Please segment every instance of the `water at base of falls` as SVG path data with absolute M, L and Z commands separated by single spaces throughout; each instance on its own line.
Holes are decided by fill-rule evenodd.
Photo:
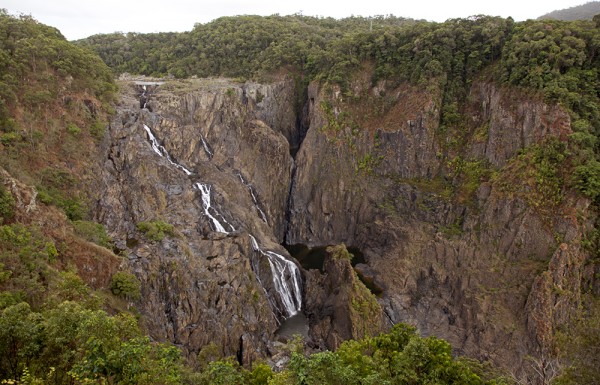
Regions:
M 310 337 L 308 336 L 309 328 L 308 320 L 305 315 L 301 311 L 283 321 L 280 326 L 277 330 L 275 334 L 282 337 L 289 339 L 295 335 L 299 335 L 303 337 L 305 341 Z

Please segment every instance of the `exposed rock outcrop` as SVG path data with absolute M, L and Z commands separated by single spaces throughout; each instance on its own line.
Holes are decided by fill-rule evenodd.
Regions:
M 474 196 L 467 198 L 452 196 L 452 176 L 443 172 L 451 154 L 445 153 L 438 134 L 440 100 L 431 92 L 428 98 L 409 87 L 390 90 L 357 87 L 353 91 L 354 99 L 338 91 L 313 85 L 309 90 L 311 126 L 297 158 L 297 171 L 291 198 L 290 222 L 286 240 L 289 244 L 302 243 L 312 246 L 342 242 L 360 247 L 364 252 L 369 270 L 378 285 L 384 289 L 382 300 L 387 317 L 394 322 L 406 322 L 417 325 L 421 332 L 448 339 L 459 353 L 495 361 L 507 367 L 519 368 L 525 356 L 545 349 L 554 328 L 566 319 L 567 310 L 576 308 L 578 297 L 594 274 L 590 271 L 582 273 L 581 262 L 589 256 L 578 246 L 591 227 L 593 214 L 573 215 L 573 206 L 585 210 L 585 201 L 568 194 L 550 209 L 532 204 L 526 193 L 512 194 L 505 185 L 512 175 L 499 169 L 512 161 L 520 149 L 553 138 L 565 141 L 570 131 L 568 114 L 557 105 L 549 105 L 531 95 L 514 96 L 513 90 L 500 88 L 490 83 L 476 82 L 472 87 L 465 113 L 471 114 L 465 152 L 458 155 L 487 163 L 502 176 L 479 184 Z M 363 124 L 363 130 L 352 133 L 352 126 L 361 120 L 361 104 L 378 105 L 379 99 L 374 95 L 382 95 L 388 105 L 379 115 Z M 571 253 L 560 279 L 556 278 L 557 256 L 565 246 Z M 561 299 L 551 294 L 566 285 L 571 299 Z
M 156 89 L 147 103 L 153 111 L 137 108 L 135 85 L 126 84 L 123 102 L 111 124 L 101 196 L 97 211 L 98 219 L 106 225 L 119 247 L 127 252 L 130 266 L 142 282 L 142 299 L 138 304 L 152 336 L 160 340 L 168 339 L 184 347 L 191 356 L 211 342 L 223 347 L 223 354 L 239 356 L 246 364 L 266 354 L 266 347 L 278 325 L 267 293 L 252 269 L 251 259 L 254 253 L 249 235 L 253 234 L 264 247 L 277 247 L 286 253 L 278 244 L 284 219 L 291 174 L 289 143 L 281 132 L 289 132 L 289 126 L 270 128 L 261 118 L 274 123 L 278 116 L 288 114 L 284 98 L 281 112 L 276 109 L 280 86 L 258 88 L 265 94 L 262 103 L 270 103 L 271 112 L 259 110 L 241 85 L 219 80 L 200 80 L 167 84 Z M 148 238 L 135 226 L 139 223 L 159 220 L 173 225 L 176 233 L 159 241 Z M 208 210 L 196 185 L 199 181 L 207 186 L 211 206 Z M 230 234 L 217 231 L 207 211 L 222 221 Z M 164 150 L 156 152 L 149 141 L 149 132 Z M 260 209 L 266 218 L 259 216 Z
M 264 355 L 283 312 L 275 310 L 282 305 L 273 299 L 274 287 L 264 275 L 268 265 L 251 244 L 252 234 L 263 248 L 290 257 L 279 243 L 318 246 L 343 243 L 360 247 L 366 258 L 360 269 L 384 291 L 378 301 L 385 313 L 361 314 L 352 299 L 372 304 L 348 261 L 329 257 L 324 266 L 325 276 L 316 271 L 306 272 L 305 301 L 313 339 L 322 346 L 336 348 L 342 340 L 376 332 L 389 323 L 408 322 L 417 325 L 421 332 L 448 339 L 459 353 L 494 361 L 508 367 L 520 367 L 524 356 L 545 350 L 556 326 L 568 318 L 569 310 L 578 305 L 585 285 L 596 287 L 593 269 L 584 267 L 588 256 L 580 243 L 594 220 L 585 200 L 564 191 L 561 201 L 543 202 L 530 199 L 528 185 L 519 186 L 510 168 L 520 150 L 551 138 L 564 141 L 571 131 L 568 113 L 536 98 L 480 81 L 473 84 L 463 113 L 467 117 L 460 149 L 440 132 L 441 93 L 437 86 L 375 85 L 360 77 L 350 81 L 349 91 L 313 83 L 308 87 L 304 116 L 296 116 L 298 97 L 293 82 L 286 81 L 269 85 L 232 83 L 224 80 L 195 80 L 166 83 L 156 89 L 146 104 L 153 110 L 139 110 L 135 87 L 127 90 L 106 144 L 107 158 L 97 218 L 105 223 L 121 249 L 128 251 L 130 265 L 142 282 L 143 300 L 138 304 L 154 338 L 175 340 L 192 354 L 211 341 L 221 345 L 225 354 L 237 354 L 245 364 Z M 447 170 L 457 156 L 486 167 L 494 177 L 476 180 L 476 187 L 461 195 L 461 180 Z M 135 227 L 141 221 L 160 220 L 173 224 L 177 235 L 153 242 Z M 195 185 L 200 181 L 210 187 L 211 211 L 206 208 Z M 170 157 L 153 150 L 143 126 L 147 126 Z M 207 212 L 228 223 L 227 232 L 217 231 Z M 289 156 L 299 146 L 295 161 Z M 562 289 L 570 295 L 557 295 Z
M 358 339 L 379 334 L 384 329 L 383 312 L 375 297 L 358 278 L 350 263 L 350 255 L 344 245 L 328 246 L 322 274 L 317 270 L 308 270 L 306 282 L 306 313 L 309 319 L 310 335 L 313 340 L 321 344 L 323 348 L 334 350 L 344 341 L 350 339 Z

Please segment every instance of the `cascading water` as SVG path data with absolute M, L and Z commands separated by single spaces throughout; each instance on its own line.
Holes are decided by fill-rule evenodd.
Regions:
M 298 267 L 291 261 L 281 255 L 269 250 L 263 250 L 259 245 L 255 237 L 250 235 L 252 246 L 254 250 L 267 258 L 272 273 L 273 285 L 279 297 L 283 309 L 282 313 L 285 318 L 291 317 L 297 314 L 302 308 L 301 277 Z
M 188 177 L 193 173 L 183 166 L 178 163 L 173 161 L 171 157 L 164 146 L 160 145 L 158 141 L 148 126 L 144 124 L 143 126 L 147 133 L 153 149 L 156 153 L 162 157 L 166 158 L 169 162 L 169 163 L 173 165 L 177 168 L 183 171 Z
M 141 107 L 142 109 L 146 108 L 147 104 L 147 86 L 142 84 L 143 90 L 140 100 Z
M 209 218 L 215 229 L 215 231 L 227 234 L 236 230 L 225 218 L 222 214 L 211 205 L 211 198 L 210 194 L 211 186 L 200 182 L 196 182 L 193 187 L 201 192 L 203 209 L 205 214 Z M 153 150 L 160 156 L 166 158 L 168 162 L 185 173 L 186 175 L 191 176 L 192 172 L 182 165 L 172 160 L 172 159 L 165 147 L 160 144 L 148 126 L 145 123 L 143 126 L 147 134 Z M 232 231 L 227 231 L 224 225 L 219 221 L 215 215 L 221 218 L 221 219 Z M 214 214 L 211 213 L 211 209 Z
M 226 230 L 224 226 L 210 211 L 212 209 L 216 215 L 220 217 L 226 225 L 230 227 L 231 231 L 235 231 L 235 228 L 215 209 L 211 205 L 211 199 L 210 195 L 211 187 L 212 186 L 198 182 L 194 184 L 194 188 L 200 191 L 202 196 L 202 200 L 204 212 L 207 217 L 211 220 L 216 231 L 227 234 L 231 232 Z
M 271 271 L 273 286 L 279 298 L 269 298 L 269 302 L 284 318 L 288 319 L 299 314 L 302 307 L 301 274 L 296 264 L 279 254 L 269 250 L 263 250 L 259 245 L 255 237 L 250 235 L 253 250 L 266 257 Z M 209 219 L 216 232 L 228 234 L 236 230 L 217 209 L 212 206 L 211 199 L 211 185 L 198 181 L 193 184 L 194 189 L 200 191 L 204 213 Z M 144 124 L 143 126 L 148 136 L 153 151 L 160 156 L 167 159 L 169 163 L 189 176 L 194 174 L 185 167 L 174 161 L 164 146 L 160 144 L 150 128 Z M 261 219 L 267 224 L 266 215 L 259 206 L 257 197 L 251 185 L 244 178 L 238 171 L 241 182 L 248 188 Z M 201 136 L 203 147 L 210 159 L 213 154 L 203 137 Z M 260 283 L 258 267 L 254 266 L 257 277 Z M 280 302 L 282 309 L 278 306 Z
M 201 141 L 203 145 L 203 147 L 209 159 L 212 159 L 213 155 L 213 153 L 210 149 L 206 141 L 202 135 L 200 135 Z
M 253 202 L 259 214 L 259 215 L 264 222 L 268 224 L 268 222 L 266 216 L 264 212 L 260 207 L 257 197 L 252 186 L 245 180 L 240 172 L 237 172 L 238 176 L 242 183 L 243 184 L 247 187 L 250 193 L 253 200 Z

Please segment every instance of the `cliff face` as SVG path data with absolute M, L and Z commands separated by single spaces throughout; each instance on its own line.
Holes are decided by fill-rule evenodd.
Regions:
M 127 251 L 130 266 L 142 282 L 142 300 L 139 305 L 152 335 L 159 339 L 167 339 L 183 346 L 192 354 L 211 341 L 222 347 L 224 355 L 236 354 L 247 363 L 266 354 L 266 344 L 272 339 L 277 323 L 267 292 L 273 291 L 269 275 L 262 277 L 266 283 L 262 287 L 252 268 L 252 259 L 258 258 L 249 235 L 256 237 L 260 246 L 288 254 L 278 243 L 280 236 L 274 229 L 282 229 L 291 175 L 291 160 L 288 143 L 282 132 L 289 132 L 289 124 L 280 116 L 288 116 L 286 97 L 282 97 L 283 112 L 277 110 L 277 100 L 287 87 L 250 85 L 244 87 L 219 81 L 176 84 L 182 88 L 159 86 L 150 97 L 146 109 L 140 110 L 136 99 L 142 90 L 138 84 L 124 84 L 124 98 L 110 128 L 110 136 L 106 144 L 107 158 L 102 176 L 102 197 L 98 203 L 98 219 L 108 227 L 119 248 Z M 176 233 L 159 241 L 150 239 L 137 229 L 137 224 L 159 220 L 174 226 Z M 262 104 L 269 100 L 271 111 L 261 109 L 261 103 L 251 98 L 260 92 L 264 95 Z M 265 121 L 280 122 L 274 129 L 266 125 Z M 224 230 L 218 231 L 215 220 L 224 226 Z M 149 135 L 155 136 L 156 144 L 154 149 Z M 201 191 L 200 183 L 209 191 Z
M 546 353 L 554 329 L 567 320 L 581 300 L 581 294 L 593 278 L 593 271 L 583 263 L 589 255 L 581 248 L 581 241 L 591 226 L 588 200 L 567 194 L 560 203 L 549 203 L 534 199 L 536 190 L 514 173 L 519 150 L 554 139 L 564 142 L 571 131 L 569 117 L 559 106 L 548 105 L 536 98 L 484 82 L 475 82 L 471 88 L 465 109 L 466 123 L 462 149 L 452 148 L 448 143 L 452 138 L 439 135 L 439 97 L 435 91 L 424 92 L 408 86 L 389 91 L 352 84 L 350 97 L 336 88 L 309 88 L 310 128 L 297 157 L 297 172 L 292 191 L 289 227 L 286 240 L 290 244 L 305 243 L 311 246 L 344 242 L 361 248 L 367 259 L 363 271 L 385 290 L 381 302 L 390 321 L 416 324 L 422 332 L 448 339 L 459 353 L 495 361 L 508 368 L 521 367 L 524 355 Z M 465 162 L 464 168 L 486 165 L 493 176 L 478 179 L 470 195 L 449 192 L 447 186 L 460 187 L 444 167 L 453 161 L 453 156 Z M 381 98 L 386 104 L 379 114 L 365 120 L 361 105 L 377 106 Z M 364 129 L 354 133 L 351 127 L 357 122 Z
M 106 142 L 106 158 L 97 213 L 121 249 L 126 250 L 130 265 L 142 282 L 142 301 L 138 304 L 155 339 L 169 339 L 194 353 L 211 341 L 222 345 L 224 354 L 237 354 L 244 363 L 264 355 L 285 310 L 266 258 L 270 252 L 292 260 L 280 243 L 318 246 L 343 243 L 361 248 L 366 260 L 356 268 L 384 291 L 378 301 L 384 313 L 370 312 L 370 329 L 350 306 L 363 296 L 363 288 L 347 262 L 327 261 L 322 274 L 315 270 L 305 272 L 303 308 L 308 316 L 313 340 L 332 349 L 345 339 L 375 332 L 394 322 L 407 322 L 417 325 L 422 332 L 448 339 L 460 353 L 496 361 L 507 367 L 521 365 L 524 355 L 544 353 L 554 330 L 580 302 L 583 283 L 596 285 L 580 240 L 592 224 L 587 201 L 567 193 L 560 202 L 547 203 L 533 199 L 529 184 L 513 180 L 520 149 L 555 138 L 563 141 L 570 132 L 569 116 L 559 108 L 486 82 L 473 83 L 465 109 L 466 123 L 460 148 L 451 146 L 439 127 L 441 96 L 437 88 L 422 89 L 405 85 L 392 87 L 356 78 L 347 90 L 310 84 L 303 116 L 295 116 L 297 96 L 292 82 L 241 85 L 219 80 L 195 80 L 162 84 L 151 94 L 145 110 L 139 110 L 140 85 L 124 83 L 124 96 Z M 448 164 L 456 161 L 458 154 L 465 170 L 485 164 L 488 173 L 461 195 L 461 179 L 448 172 Z M 135 227 L 140 222 L 160 220 L 175 226 L 175 234 L 158 241 L 150 239 Z M 210 189 L 208 209 L 198 183 Z M 152 149 L 149 131 L 164 150 Z M 294 274 L 280 273 L 290 286 Z M 295 160 L 289 154 L 299 147 Z M 224 226 L 218 231 L 215 220 Z

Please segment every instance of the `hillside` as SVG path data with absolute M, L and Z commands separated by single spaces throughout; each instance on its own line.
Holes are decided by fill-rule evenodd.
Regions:
M 484 16 L 433 23 L 392 17 L 335 19 L 288 16 L 221 18 L 185 33 L 99 35 L 71 44 L 54 27 L 0 13 L 1 56 L 0 211 L 0 376 L 26 383 L 184 383 L 188 384 L 423 383 L 587 383 L 598 376 L 593 353 L 599 319 L 600 273 L 597 220 L 600 201 L 599 28 L 594 21 L 526 21 Z M 295 330 L 304 340 L 290 337 Z
M 592 1 L 581 5 L 559 10 L 554 11 L 543 15 L 537 18 L 540 20 L 561 20 L 565 21 L 586 20 L 592 20 L 594 16 L 600 14 L 600 1 Z

